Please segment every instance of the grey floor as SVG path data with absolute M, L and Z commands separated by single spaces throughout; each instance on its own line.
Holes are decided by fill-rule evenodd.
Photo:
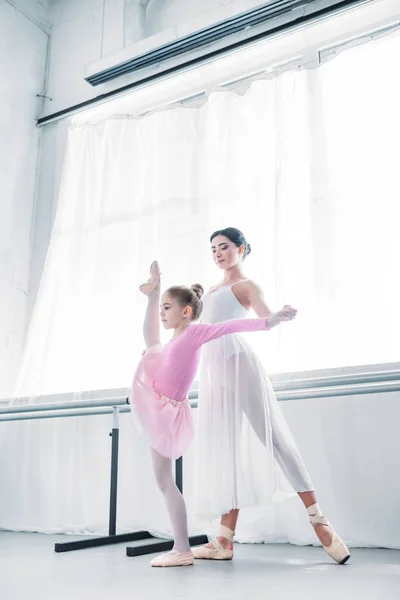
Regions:
M 94 599 L 98 600 L 126 598 L 134 600 L 198 600 L 202 599 L 235 600 L 251 599 L 292 600 L 391 600 L 400 600 L 400 551 L 372 549 L 353 549 L 350 561 L 344 566 L 335 565 L 320 548 L 279 545 L 237 545 L 233 562 L 197 562 L 194 567 L 167 569 L 152 569 L 149 565 L 149 556 L 126 558 L 124 544 L 61 554 L 53 553 L 54 541 L 71 540 L 71 537 L 20 533 L 0 532 L 0 600 L 67 600 Z

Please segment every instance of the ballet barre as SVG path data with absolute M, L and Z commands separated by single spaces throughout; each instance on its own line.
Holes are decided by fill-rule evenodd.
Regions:
M 289 394 L 296 395 L 295 399 L 303 399 L 302 392 L 306 390 L 315 397 L 331 396 L 333 391 L 335 395 L 342 395 L 337 392 L 341 388 L 345 395 L 350 395 L 357 392 L 357 388 L 363 393 L 372 393 L 376 392 L 378 386 L 382 384 L 384 391 L 390 391 L 390 384 L 400 381 L 400 369 L 391 367 L 388 364 L 386 369 L 381 371 L 375 371 L 371 370 L 363 373 L 341 373 L 322 376 L 302 377 L 298 377 L 284 378 L 271 377 L 271 381 L 278 400 L 292 399 Z M 316 392 L 310 391 L 319 388 Z M 332 393 L 328 388 L 332 388 Z
M 126 547 L 126 555 L 130 557 L 167 551 L 173 548 L 173 540 L 161 540 L 155 537 L 148 531 L 139 531 L 122 534 L 116 534 L 117 520 L 118 477 L 119 447 L 119 419 L 120 413 L 130 412 L 130 408 L 127 404 L 129 398 L 107 398 L 95 400 L 62 402 L 54 403 L 22 404 L 0 408 L 0 421 L 13 421 L 90 416 L 113 414 L 112 430 L 110 434 L 111 440 L 110 489 L 108 536 L 94 536 L 89 538 L 54 544 L 54 552 L 60 553 L 113 544 L 152 540 L 148 543 Z M 175 479 L 177 487 L 183 493 L 183 456 L 175 461 Z M 208 540 L 206 535 L 189 536 L 190 546 L 207 544 Z M 193 403 L 195 407 L 198 403 Z
M 339 396 L 360 395 L 374 393 L 395 392 L 400 390 L 400 369 L 389 369 L 384 371 L 332 375 L 323 377 L 293 378 L 279 379 L 272 377 L 272 384 L 278 401 L 289 401 Z M 74 401 L 54 402 L 48 403 L 40 401 L 43 397 L 37 397 L 35 403 L 29 403 L 29 398 L 19 398 L 16 404 L 10 405 L 8 400 L 0 400 L 0 421 L 24 420 L 28 419 L 99 415 L 112 413 L 112 407 L 119 407 L 120 413 L 129 412 L 130 408 L 127 404 L 126 394 L 118 396 Z M 189 394 L 190 405 L 193 409 L 197 407 L 198 392 L 193 389 Z M 72 394 L 59 394 L 63 397 L 70 396 Z

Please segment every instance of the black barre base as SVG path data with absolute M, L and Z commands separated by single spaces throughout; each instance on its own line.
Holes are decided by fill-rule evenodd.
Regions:
M 166 540 L 147 544 L 135 546 L 128 546 L 126 549 L 126 556 L 133 557 L 151 554 L 156 553 L 160 553 L 168 551 L 173 548 L 173 540 Z M 207 544 L 208 540 L 207 536 L 203 535 L 199 535 L 195 536 L 189 537 L 190 546 L 195 546 Z
M 102 537 L 95 537 L 63 543 L 56 543 L 53 550 L 57 553 L 60 553 L 121 543 L 132 542 L 146 540 L 156 540 L 151 543 L 126 548 L 126 555 L 132 557 L 168 551 L 172 549 L 173 545 L 173 540 L 155 541 L 161 538 L 155 538 L 147 531 L 139 531 L 130 533 L 115 535 L 110 535 Z M 191 546 L 203 545 L 208 543 L 208 538 L 204 535 L 199 535 L 188 538 Z
M 115 535 L 110 535 L 102 537 L 96 537 L 68 542 L 62 543 L 56 543 L 54 549 L 55 552 L 59 553 L 77 550 L 121 543 L 137 541 L 154 538 L 148 531 L 139 531 L 130 533 Z

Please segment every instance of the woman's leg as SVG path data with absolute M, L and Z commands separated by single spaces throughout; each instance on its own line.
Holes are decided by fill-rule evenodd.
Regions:
M 287 480 L 297 493 L 307 509 L 318 503 L 311 479 L 308 473 L 296 444 L 282 416 L 271 411 L 270 417 L 272 444 L 275 458 Z M 244 407 L 244 411 L 251 426 L 262 444 L 266 445 L 266 435 L 264 423 L 265 419 L 260 417 L 260 411 L 262 411 L 262 407 L 257 407 L 257 402 L 253 402 L 250 406 Z M 318 523 L 315 527 L 315 531 L 319 539 L 324 546 L 329 546 L 332 541 L 332 533 L 330 527 Z M 227 520 L 227 515 L 224 515 L 223 519 Z M 283 420 L 280 424 L 280 418 Z
M 307 510 L 309 516 L 310 522 L 314 528 L 316 534 L 324 548 L 331 557 L 339 563 L 342 564 L 346 562 L 350 556 L 347 546 L 334 531 L 329 522 L 323 515 L 319 506 L 313 486 L 299 452 L 291 436 L 286 433 L 284 428 L 279 426 L 274 418 L 271 420 L 272 430 L 272 438 L 274 450 L 274 454 L 278 463 L 287 479 L 302 501 Z
M 315 527 L 316 534 L 323 546 L 329 546 L 332 541 L 332 533 L 331 528 L 325 525 L 321 524 L 317 524 Z M 312 506 L 318 502 L 316 496 L 315 491 L 309 491 L 307 492 L 298 492 L 298 495 L 302 501 L 306 509 Z
M 228 513 L 222 515 L 221 520 L 221 530 L 223 533 L 225 527 L 234 532 L 235 532 L 236 527 L 239 515 L 239 509 L 233 509 Z M 220 536 L 216 538 L 223 547 L 225 549 L 229 550 L 233 550 L 233 540 Z M 211 543 L 206 546 L 211 548 L 212 544 Z
M 309 477 L 297 448 L 293 447 L 285 438 L 281 433 L 278 427 L 272 421 L 272 435 L 274 455 L 283 473 L 302 501 L 306 509 L 317 503 L 316 495 Z M 324 546 L 330 546 L 332 539 L 332 534 L 330 528 L 318 523 L 314 529 L 319 539 Z
M 273 435 L 273 441 L 275 456 L 277 461 L 291 485 L 298 487 L 298 481 L 304 481 L 303 487 L 307 487 L 307 480 L 304 476 L 304 466 L 301 460 L 290 448 L 286 447 L 282 440 L 277 441 L 276 436 Z M 322 523 L 316 523 L 315 528 L 316 534 L 323 546 L 328 547 L 332 542 L 332 530 L 330 526 Z M 221 517 L 221 528 L 226 527 L 232 531 L 235 531 L 239 515 L 239 509 L 232 509 L 229 513 L 225 514 Z M 317 498 L 314 489 L 309 491 L 297 492 L 306 509 L 318 504 Z M 217 536 L 218 542 L 226 549 L 233 550 L 233 541 L 221 536 Z M 310 511 L 310 517 L 319 513 Z M 212 548 L 212 542 L 211 542 L 205 547 Z

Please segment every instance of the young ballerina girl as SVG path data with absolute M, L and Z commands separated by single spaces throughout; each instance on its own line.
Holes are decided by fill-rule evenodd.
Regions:
M 261 319 L 240 319 L 212 324 L 193 324 L 201 315 L 203 289 L 197 284 L 189 288 L 181 286 L 170 287 L 163 295 L 160 302 L 160 270 L 157 262 L 153 262 L 150 269 L 150 279 L 139 288 L 149 298 L 143 328 L 146 350 L 135 373 L 130 396 L 132 415 L 150 441 L 153 467 L 157 484 L 164 496 L 172 527 L 174 542 L 173 550 L 152 560 L 151 565 L 155 567 L 167 567 L 193 565 L 194 557 L 189 544 L 186 507 L 183 497 L 175 483 L 172 474 L 172 461 L 184 454 L 192 440 L 194 432 L 189 403 L 187 395 L 198 368 L 201 346 L 209 341 L 234 332 L 266 331 L 284 321 L 292 320 L 296 315 L 296 310 L 286 305 L 282 310 Z M 159 312 L 164 328 L 173 329 L 174 335 L 168 344 L 160 345 Z

